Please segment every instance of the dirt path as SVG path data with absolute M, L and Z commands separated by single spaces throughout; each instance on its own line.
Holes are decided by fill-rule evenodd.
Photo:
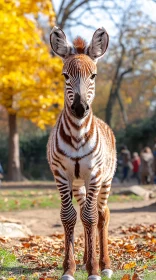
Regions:
M 135 224 L 150 224 L 156 222 L 156 203 L 153 199 L 148 201 L 143 201 L 139 202 L 137 201 L 125 203 L 110 203 L 109 206 L 111 213 L 111 219 L 109 228 L 110 234 L 119 234 L 118 230 L 120 227 L 127 226 Z M 30 228 L 33 234 L 38 235 L 49 235 L 53 233 L 59 232 L 63 232 L 63 228 L 60 219 L 59 209 L 40 209 L 38 210 L 28 210 L 16 212 L 11 212 L 1 213 L 5 218 L 16 219 Z M 83 232 L 82 224 L 79 217 L 79 212 L 75 231 L 76 236 Z M 80 210 L 77 208 L 78 212 Z

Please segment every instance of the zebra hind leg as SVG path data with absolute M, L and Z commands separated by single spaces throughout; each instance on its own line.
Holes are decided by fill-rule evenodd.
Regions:
M 101 280 L 101 276 L 100 278 L 98 271 L 99 269 L 99 265 L 96 258 L 96 235 L 98 219 L 97 200 L 97 198 L 99 190 L 99 186 L 95 185 L 95 179 L 94 177 L 91 181 L 87 194 L 86 200 L 84 205 L 81 209 L 81 219 L 85 229 L 86 236 L 87 236 L 86 240 L 87 244 L 87 256 L 86 269 L 88 273 L 88 280 Z
M 107 185 L 107 186 L 102 185 L 99 195 L 98 200 L 98 213 L 99 217 L 98 224 L 99 240 L 100 248 L 100 257 L 99 264 L 101 271 L 101 273 L 109 278 L 112 276 L 113 272 L 111 269 L 111 264 L 108 252 L 108 229 L 110 217 L 110 213 L 109 209 L 107 205 L 107 199 L 109 195 L 111 185 Z

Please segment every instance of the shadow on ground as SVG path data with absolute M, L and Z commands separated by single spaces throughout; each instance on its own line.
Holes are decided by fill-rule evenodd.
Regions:
M 156 202 L 154 203 L 153 203 L 149 205 L 141 207 L 135 207 L 120 209 L 113 209 L 112 208 L 111 213 L 124 213 L 139 212 L 156 212 Z

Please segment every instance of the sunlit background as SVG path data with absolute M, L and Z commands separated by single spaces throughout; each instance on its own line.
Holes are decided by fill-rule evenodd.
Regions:
M 0 22 L 1 26 L 0 39 L 1 58 L 0 63 L 0 162 L 4 171 L 4 180 L 20 181 L 25 179 L 34 180 L 46 180 L 53 179 L 46 160 L 46 146 L 49 133 L 63 107 L 64 99 L 64 80 L 61 74 L 62 66 L 62 60 L 52 54 L 49 43 L 49 37 L 50 31 L 54 25 L 61 27 L 65 32 L 70 43 L 79 34 L 89 42 L 95 30 L 99 27 L 104 26 L 110 36 L 109 47 L 105 55 L 98 63 L 98 74 L 96 80 L 96 97 L 94 101 L 93 108 L 95 115 L 107 122 L 112 127 L 117 139 L 117 147 L 119 151 L 121 144 L 127 145 L 131 153 L 136 152 L 140 153 L 143 147 L 148 146 L 153 149 L 156 132 L 156 33 L 156 1 L 149 0 L 139 1 L 106 0 L 86 1 L 78 0 L 72 1 L 52 0 L 0 0 Z

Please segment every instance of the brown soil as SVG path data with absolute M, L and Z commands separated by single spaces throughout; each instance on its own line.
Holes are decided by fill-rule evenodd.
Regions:
M 152 199 L 147 201 L 138 201 L 123 203 L 110 203 L 109 206 L 111 213 L 111 219 L 109 228 L 110 234 L 117 235 L 119 234 L 121 227 L 125 227 L 136 224 L 151 224 L 156 222 L 156 205 L 155 200 Z M 28 210 L 16 212 L 7 212 L 2 214 L 7 219 L 15 219 L 28 226 L 32 233 L 36 235 L 49 235 L 53 233 L 59 232 L 63 232 L 63 229 L 60 218 L 59 209 L 40 209 L 38 210 Z M 79 209 L 77 206 L 78 216 L 77 222 L 75 230 L 75 234 L 78 235 L 83 232 L 83 228 L 79 216 Z

